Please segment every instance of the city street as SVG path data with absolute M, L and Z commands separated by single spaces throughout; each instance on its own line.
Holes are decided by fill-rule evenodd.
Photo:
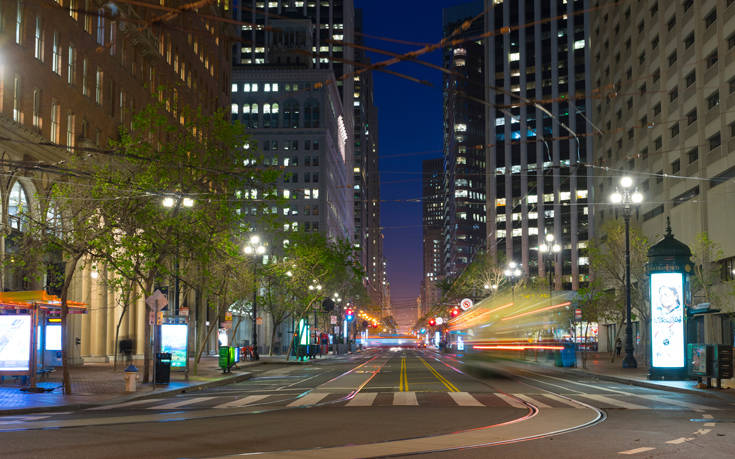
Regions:
M 460 356 L 441 355 L 431 350 L 384 349 L 316 362 L 310 365 L 267 364 L 254 367 L 252 380 L 167 398 L 149 398 L 77 411 L 0 417 L 3 457 L 214 457 L 245 453 L 274 452 L 273 456 L 314 457 L 368 457 L 428 452 L 437 457 L 525 457 L 551 453 L 568 457 L 631 455 L 641 457 L 730 457 L 735 428 L 735 400 L 709 398 L 611 383 L 552 368 L 509 362 L 487 364 L 481 378 L 466 374 Z

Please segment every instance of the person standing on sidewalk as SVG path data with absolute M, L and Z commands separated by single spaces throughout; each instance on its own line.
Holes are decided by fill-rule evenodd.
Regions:
M 622 340 L 619 338 L 618 337 L 615 344 L 616 354 L 619 358 L 621 356 L 622 346 Z

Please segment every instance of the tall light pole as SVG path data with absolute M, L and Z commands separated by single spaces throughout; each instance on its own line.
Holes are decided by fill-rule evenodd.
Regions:
M 174 299 L 173 311 L 175 316 L 178 316 L 179 312 L 179 279 L 180 275 L 179 268 L 179 234 L 177 228 L 176 233 L 176 241 L 174 265 L 175 278 L 174 279 Z M 192 208 L 194 205 L 194 200 L 189 197 L 183 196 L 176 194 L 178 195 L 163 197 L 162 205 L 167 208 L 174 208 L 174 215 L 176 215 L 181 207 L 188 208 Z
M 512 295 L 513 303 L 515 300 L 515 287 L 517 280 L 521 277 L 522 273 L 521 269 L 519 264 L 514 261 L 510 261 L 505 270 L 504 275 L 511 280 Z
M 253 360 L 259 360 L 257 337 L 257 294 L 258 290 L 257 279 L 257 269 L 258 259 L 262 259 L 262 257 L 266 252 L 266 247 L 262 244 L 258 235 L 252 235 L 244 248 L 244 253 L 249 256 L 253 256 L 253 281 L 254 285 L 253 292 L 253 308 L 252 312 L 253 316 L 252 344 L 253 350 Z
M 633 206 L 642 203 L 644 198 L 637 188 L 633 189 L 633 179 L 629 176 L 623 176 L 620 180 L 620 188 L 616 188 L 616 191 L 610 195 L 610 200 L 613 204 L 622 206 L 625 225 L 625 244 L 626 282 L 626 320 L 625 355 L 623 362 L 623 368 L 637 368 L 637 363 L 633 354 L 634 350 L 633 343 L 631 313 L 631 285 L 630 262 L 630 219 Z
M 555 242 L 555 236 L 551 233 L 547 233 L 545 237 L 545 242 L 540 245 L 538 249 L 545 261 L 549 280 L 549 293 L 550 301 L 552 301 L 553 286 L 552 285 L 552 271 L 553 265 L 552 260 L 555 261 L 556 256 L 561 250 L 561 246 Z

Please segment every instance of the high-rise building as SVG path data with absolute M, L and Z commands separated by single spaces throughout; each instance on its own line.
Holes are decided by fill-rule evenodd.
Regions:
M 383 304 L 383 282 L 385 278 L 385 270 L 381 262 L 383 257 L 382 250 L 383 239 L 380 224 L 380 188 L 378 164 L 378 112 L 373 101 L 373 83 L 372 72 L 365 72 L 354 77 L 354 145 L 353 184 L 355 223 L 354 244 L 360 251 L 365 269 L 367 289 L 373 305 Z M 355 52 L 355 59 L 358 69 L 371 63 L 364 50 L 357 48 Z M 356 9 L 355 27 L 358 32 L 362 30 L 362 11 Z M 356 33 L 355 40 L 359 46 L 363 43 L 362 35 Z
M 246 1 L 233 5 L 232 16 L 243 23 L 240 41 L 233 46 L 232 118 L 243 123 L 256 141 L 266 166 L 284 167 L 286 172 L 277 187 L 279 196 L 290 200 L 287 205 L 271 210 L 287 217 L 289 222 L 284 224 L 284 231 L 318 231 L 332 238 L 352 241 L 354 237 L 353 178 L 353 150 L 354 146 L 353 103 L 354 97 L 352 77 L 342 79 L 343 73 L 351 71 L 352 49 L 344 47 L 344 42 L 351 43 L 353 38 L 353 1 L 301 2 L 284 0 L 275 2 Z
M 592 138 L 586 135 L 592 128 L 586 117 L 591 108 L 588 21 L 589 1 L 554 0 L 541 2 L 498 2 L 486 0 L 487 13 L 485 24 L 486 38 L 485 59 L 487 166 L 487 251 L 498 259 L 521 263 L 526 275 L 545 275 L 544 263 L 539 261 L 538 240 L 551 232 L 564 249 L 554 264 L 555 288 L 577 288 L 584 281 L 588 266 L 586 250 L 590 229 L 588 225 L 588 171 L 583 164 L 592 160 Z M 468 45 L 457 45 L 453 51 L 461 53 Z
M 39 197 L 50 192 L 49 186 L 59 179 L 42 164 L 62 164 L 75 148 L 106 148 L 110 139 L 117 138 L 121 127 L 128 128 L 137 112 L 158 98 L 155 89 L 162 87 L 161 100 L 169 110 L 171 121 L 179 120 L 181 106 L 199 107 L 205 115 L 225 108 L 229 99 L 229 49 L 221 41 L 227 35 L 224 23 L 215 19 L 225 12 L 213 3 L 201 6 L 198 14 L 174 15 L 161 26 L 139 27 L 131 25 L 130 18 L 150 17 L 155 11 L 142 4 L 135 5 L 85 1 L 60 0 L 52 3 L 0 0 L 0 39 L 2 46 L 0 69 L 0 118 L 3 135 L 0 145 L 6 160 L 7 181 L 0 187 L 1 221 L 6 222 L 6 231 L 0 232 L 0 257 L 22 257 L 16 245 L 8 244 L 26 229 L 19 218 L 26 209 L 50 214 L 53 209 L 42 209 Z M 108 361 L 117 351 L 114 329 L 118 327 L 119 335 L 136 339 L 135 355 L 142 355 L 145 347 L 143 332 L 147 311 L 142 299 L 135 302 L 121 320 L 121 307 L 114 299 L 115 293 L 91 276 L 93 268 L 89 263 L 73 278 L 69 298 L 88 303 L 87 315 L 70 314 L 65 346 L 73 363 Z M 0 269 L 0 290 L 40 290 L 49 287 L 40 280 L 14 276 L 8 267 Z M 34 172 L 25 167 L 13 169 L 11 165 L 26 162 L 40 165 Z
M 595 137 L 596 159 L 594 166 L 596 202 L 607 202 L 624 174 L 631 175 L 645 199 L 632 216 L 649 240 L 655 241 L 666 229 L 666 217 L 670 217 L 675 237 L 693 247 L 703 232 L 722 249 L 711 262 L 720 262 L 723 280 L 732 280 L 735 264 L 735 241 L 730 232 L 735 223 L 730 200 L 735 186 L 735 115 L 729 108 L 735 101 L 735 64 L 731 58 L 735 45 L 735 5 L 729 1 L 700 1 L 688 0 L 673 2 L 650 0 L 640 4 L 622 5 L 616 8 L 601 8 L 591 14 L 592 41 L 597 45 L 591 52 L 591 79 L 600 92 L 591 116 L 602 132 Z M 596 206 L 594 216 L 597 223 L 618 217 L 619 211 L 605 204 Z M 732 305 L 719 304 L 718 309 L 732 312 Z
M 463 43 L 443 49 L 443 66 L 452 72 L 444 76 L 443 108 L 444 112 L 444 194 L 442 239 L 443 259 L 442 273 L 447 276 L 457 276 L 472 260 L 475 254 L 485 246 L 485 155 L 483 147 L 485 143 L 485 109 L 482 103 L 484 96 L 484 56 L 482 40 L 471 39 L 483 33 L 483 20 L 473 21 L 470 27 L 454 37 L 467 39 Z M 464 22 L 480 14 L 484 8 L 482 0 L 443 9 L 443 33 L 446 38 Z
M 435 283 L 440 277 L 442 273 L 442 236 L 444 193 L 444 179 L 443 158 L 436 158 L 422 161 L 422 240 L 423 264 L 421 286 L 421 309 L 427 309 L 434 305 L 439 299 L 439 293 Z

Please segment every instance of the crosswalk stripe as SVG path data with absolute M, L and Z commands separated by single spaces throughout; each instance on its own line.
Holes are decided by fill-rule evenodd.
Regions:
M 583 397 L 587 398 L 603 403 L 617 407 L 628 409 L 648 409 L 647 407 L 640 405 L 619 400 L 613 399 L 613 398 L 598 394 L 577 394 Z
M 579 403 L 575 402 L 559 396 L 555 394 L 548 393 L 544 393 L 543 396 L 545 397 L 578 409 L 581 409 L 585 407 Z
M 104 405 L 86 409 L 92 411 L 99 410 L 107 410 L 120 408 L 132 406 L 139 405 L 147 403 L 156 402 L 162 400 L 161 398 L 150 398 L 146 399 L 136 400 L 116 404 L 108 405 Z
M 518 400 L 506 394 L 502 393 L 495 393 L 494 395 L 496 396 L 505 402 L 509 405 L 515 408 L 527 409 L 528 407 L 524 404 Z
M 512 394 L 515 396 L 538 407 L 539 408 L 551 408 L 551 406 L 545 403 L 531 397 L 525 394 L 515 393 L 517 394 Z
M 686 402 L 669 398 L 663 396 L 655 395 L 651 395 L 646 397 L 662 403 L 688 408 L 694 411 L 717 410 L 721 408 L 711 407 L 694 403 Z
M 301 406 L 312 405 L 317 403 L 326 397 L 329 394 L 325 392 L 326 393 L 311 393 L 292 402 L 286 406 L 292 407 Z
M 618 454 L 628 455 L 632 455 L 644 452 L 655 450 L 655 448 L 653 447 L 642 447 L 638 448 L 619 452 Z
M 252 395 L 244 397 L 239 399 L 214 406 L 215 409 L 232 408 L 240 407 L 248 405 L 256 402 L 270 396 L 267 394 L 264 395 Z
M 216 397 L 211 396 L 206 397 L 193 397 L 175 402 L 167 403 L 150 407 L 147 408 L 150 410 L 159 410 L 174 409 L 193 404 L 209 400 Z
M 345 406 L 372 406 L 373 403 L 378 394 L 376 391 L 371 393 L 359 393 L 355 395 L 353 399 L 348 402 Z
M 473 396 L 467 392 L 448 392 L 448 394 L 454 401 L 457 405 L 462 406 L 477 406 L 484 407 L 485 405 L 483 404 Z
M 398 392 L 394 393 L 394 397 L 393 404 L 395 406 L 418 406 L 418 402 L 417 400 L 416 393 L 412 391 L 407 392 Z

